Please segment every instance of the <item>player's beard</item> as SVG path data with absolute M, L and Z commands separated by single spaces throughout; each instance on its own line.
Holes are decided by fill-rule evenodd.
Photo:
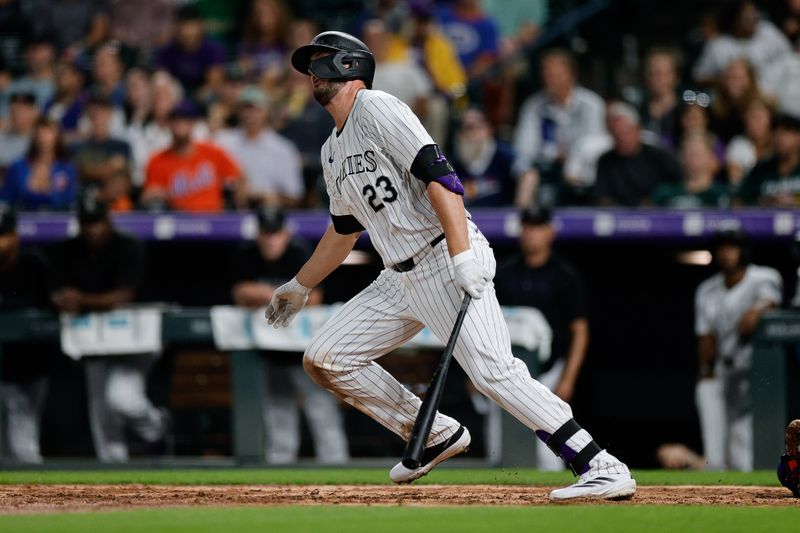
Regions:
M 314 87 L 314 97 L 318 103 L 319 103 L 324 107 L 335 97 L 345 84 L 345 82 L 333 80 L 320 80 Z

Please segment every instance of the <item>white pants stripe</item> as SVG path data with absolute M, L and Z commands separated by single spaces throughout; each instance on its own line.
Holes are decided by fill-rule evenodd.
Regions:
M 401 345 L 427 325 L 444 344 L 449 337 L 464 294 L 453 284 L 453 270 L 445 241 L 420 258 L 412 271 L 401 273 L 387 269 L 370 285 L 346 304 L 324 326 L 305 354 L 304 366 L 312 378 L 404 439 L 408 439 L 421 401 L 374 361 Z M 492 285 L 480 300 L 472 300 L 454 351 L 454 356 L 480 392 L 498 403 L 528 427 L 552 433 L 572 417 L 571 407 L 531 377 L 525 364 L 512 356 L 509 334 Z M 493 252 L 480 232 L 470 223 L 470 242 L 480 262 L 494 274 L 495 268 Z M 445 441 L 459 426 L 458 422 L 438 412 L 427 446 Z M 567 444 L 575 450 L 581 450 L 592 438 L 582 429 Z

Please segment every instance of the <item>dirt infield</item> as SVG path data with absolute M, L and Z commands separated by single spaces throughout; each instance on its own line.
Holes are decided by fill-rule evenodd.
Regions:
M 143 508 L 201 506 L 338 505 L 427 506 L 480 505 L 543 505 L 549 503 L 547 496 L 550 489 L 545 487 L 474 485 L 427 485 L 403 487 L 367 485 L 324 485 L 320 486 L 286 485 L 166 486 L 159 485 L 0 485 L 0 514 Z M 613 505 L 647 504 L 684 505 L 787 506 L 800 507 L 800 500 L 792 498 L 787 490 L 775 487 L 694 486 L 646 486 L 640 488 L 631 502 L 608 502 Z

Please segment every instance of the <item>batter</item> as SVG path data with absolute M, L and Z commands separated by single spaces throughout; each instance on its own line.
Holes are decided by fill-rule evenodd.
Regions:
M 305 304 L 310 291 L 343 262 L 365 229 L 386 266 L 377 279 L 340 309 L 321 330 L 304 355 L 304 365 L 311 378 L 407 441 L 421 401 L 374 361 L 398 347 L 428 326 L 443 343 L 449 337 L 464 291 L 473 298 L 453 354 L 479 391 L 495 401 L 530 428 L 581 477 L 575 484 L 549 494 L 553 500 L 589 497 L 610 499 L 632 497 L 636 486 L 625 464 L 601 448 L 573 419 L 571 407 L 531 377 L 525 364 L 512 356 L 509 335 L 492 284 L 496 263 L 491 248 L 464 208 L 462 185 L 449 162 L 409 108 L 392 95 L 371 89 L 375 60 L 366 45 L 346 33 L 324 32 L 293 53 L 292 64 L 298 71 L 311 76 L 315 98 L 331 115 L 337 125 L 322 149 L 321 157 L 333 220 L 311 257 L 292 280 L 276 290 L 266 313 L 270 325 L 286 326 Z M 425 475 L 439 463 L 468 449 L 470 432 L 451 417 L 437 413 L 420 468 L 411 470 L 398 463 L 389 474 L 395 483 L 407 483 Z

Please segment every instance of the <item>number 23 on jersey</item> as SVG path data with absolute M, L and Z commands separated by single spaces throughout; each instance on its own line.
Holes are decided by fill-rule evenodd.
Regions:
M 397 190 L 393 186 L 390 179 L 385 176 L 379 176 L 376 181 L 374 187 L 372 184 L 368 184 L 363 187 L 362 192 L 367 201 L 374 212 L 378 212 L 385 207 L 384 203 L 390 203 L 395 201 L 398 196 Z

